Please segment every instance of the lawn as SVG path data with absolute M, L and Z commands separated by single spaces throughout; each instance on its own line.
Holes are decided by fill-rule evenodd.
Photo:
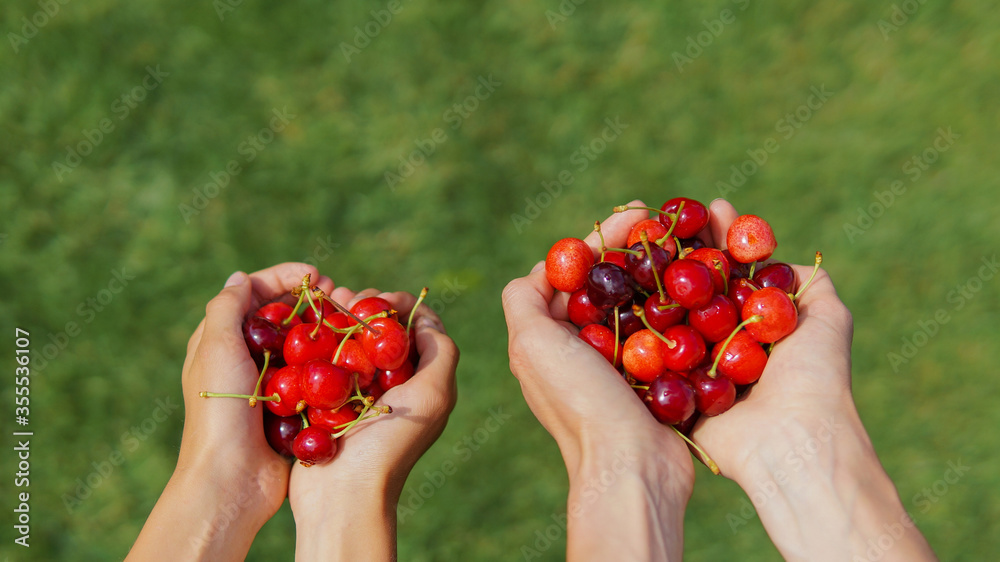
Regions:
M 184 417 L 181 409 L 155 421 L 156 408 L 180 401 L 180 372 L 188 337 L 229 274 L 288 261 L 311 261 L 343 286 L 418 291 L 423 284 L 461 349 L 460 399 L 444 434 L 412 472 L 402 499 L 416 511 L 399 524 L 399 552 L 402 560 L 515 560 L 565 511 L 567 479 L 557 448 L 526 406 L 508 367 L 500 293 L 506 282 L 527 272 L 557 238 L 584 234 L 616 205 L 637 197 L 656 205 L 678 194 L 707 202 L 724 194 L 742 211 L 766 216 L 778 234 L 778 259 L 808 264 L 818 248 L 856 322 L 853 386 L 861 415 L 905 505 L 942 559 L 986 559 L 1000 550 L 1000 513 L 998 369 L 988 355 L 996 344 L 1000 281 L 988 266 L 997 253 L 1000 16 L 992 2 L 786 2 L 776 5 L 738 0 L 667 6 L 564 1 L 459 3 L 220 0 L 195 2 L 97 0 L 80 2 L 5 5 L 0 20 L 7 43 L 0 48 L 0 268 L 2 357 L 13 353 L 15 327 L 30 331 L 35 364 L 31 386 L 31 549 L 12 544 L 13 437 L 0 457 L 5 514 L 0 558 L 104 560 L 124 558 L 174 466 Z M 735 484 L 700 467 L 686 518 L 685 554 L 688 560 L 780 560 L 755 516 L 734 530 L 726 515 L 742 513 L 746 498 Z M 256 538 L 249 560 L 291 560 L 295 527 L 287 504 Z M 0 387 L 0 416 L 13 428 L 14 388 L 10 379 Z M 563 536 L 545 549 L 544 559 L 564 558 Z M 434 475 L 450 460 L 458 471 L 441 483 Z M 485 422 L 500 412 L 512 416 L 491 433 Z M 970 467 L 957 481 L 949 476 L 949 462 Z M 435 493 L 425 500 L 416 490 L 430 481 Z

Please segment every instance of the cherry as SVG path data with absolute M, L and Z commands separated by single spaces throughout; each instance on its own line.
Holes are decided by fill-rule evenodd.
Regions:
M 725 412 L 733 406 L 736 398 L 736 388 L 732 381 L 724 376 L 709 377 L 707 367 L 700 367 L 690 372 L 689 377 L 694 390 L 697 410 L 706 416 L 715 416 Z
M 658 336 L 648 329 L 643 329 L 633 334 L 626 340 L 623 350 L 623 362 L 626 372 L 638 380 L 647 383 L 652 381 L 666 370 L 664 359 L 664 349 L 666 345 Z
M 768 287 L 775 287 L 787 293 L 793 293 L 795 289 L 795 274 L 793 269 L 789 264 L 778 262 L 769 265 L 757 271 L 753 278 L 754 283 L 761 288 Z
M 327 300 L 323 299 L 315 307 L 321 311 L 321 316 L 325 318 L 325 317 L 339 311 L 336 307 Z M 318 317 L 315 310 L 310 306 L 306 306 L 301 315 L 304 322 L 307 323 L 318 323 Z
M 744 320 L 757 316 L 763 317 L 761 321 L 746 325 L 746 331 L 760 343 L 773 343 L 790 334 L 797 326 L 798 316 L 796 307 L 788 293 L 776 287 L 765 287 L 751 294 L 742 308 L 742 316 Z
M 416 331 L 414 327 L 410 327 L 408 331 L 410 346 L 408 356 L 410 362 L 415 368 L 419 363 L 419 354 L 417 350 L 417 346 Z
M 651 382 L 643 398 L 643 402 L 658 421 L 664 424 L 672 425 L 681 423 L 694 414 L 696 406 L 694 390 L 689 381 L 677 373 L 670 371 L 666 371 Z
M 397 369 L 406 361 L 410 347 L 407 330 L 397 320 L 390 318 L 377 318 L 367 323 L 372 329 L 362 328 L 359 338 L 362 347 L 376 368 L 386 370 Z
M 414 375 L 414 366 L 409 362 L 404 362 L 399 368 L 395 369 L 378 371 L 376 378 L 378 385 L 382 390 L 386 391 L 407 381 Z
M 700 308 L 708 304 L 714 294 L 714 281 L 711 269 L 699 260 L 681 259 L 671 263 L 667 268 L 664 275 L 664 285 L 669 296 L 685 308 L 690 309 Z
M 728 280 L 730 276 L 731 270 L 728 260 L 720 250 L 713 248 L 700 248 L 690 253 L 686 258 L 689 259 L 700 261 L 709 267 L 712 272 L 714 289 L 716 293 L 722 294 L 726 292 Z
M 340 329 L 346 329 L 351 327 L 351 318 L 345 313 L 338 311 L 327 315 L 323 320 L 335 328 Z M 338 344 L 342 341 L 345 336 L 345 334 L 334 331 L 335 336 Z
M 368 297 L 360 300 L 351 307 L 350 312 L 357 317 L 363 320 L 369 317 L 380 313 L 384 311 L 393 311 L 392 305 L 386 299 L 379 297 Z M 355 319 L 348 317 L 349 326 L 354 326 L 358 324 Z
M 571 295 L 567 304 L 567 310 L 570 321 L 579 327 L 585 326 L 589 324 L 601 324 L 607 317 L 607 312 L 597 308 L 591 302 L 585 289 L 580 289 Z
M 730 273 L 730 281 L 734 278 L 750 278 L 750 264 L 741 263 L 734 258 L 727 248 L 721 251 L 730 265 L 731 270 Z
M 685 435 L 689 435 L 700 416 L 700 414 L 697 410 L 688 418 L 682 422 L 674 426 L 680 433 Z M 697 394 L 696 396 L 696 402 L 697 400 Z
M 264 431 L 267 442 L 275 452 L 287 457 L 294 457 L 292 449 L 294 439 L 300 431 L 302 427 L 302 419 L 297 415 L 286 417 L 277 416 L 269 411 L 265 411 L 263 417 Z
M 669 327 L 683 322 L 688 311 L 668 296 L 665 301 L 660 299 L 659 293 L 653 293 L 645 300 L 644 307 L 644 314 L 651 327 L 661 333 Z
M 278 395 L 279 401 L 265 401 L 267 408 L 276 415 L 286 417 L 295 415 L 307 406 L 304 400 L 302 369 L 297 365 L 289 365 L 278 370 L 271 378 L 265 388 L 264 396 Z
M 671 260 L 670 254 L 661 247 L 651 242 L 647 242 L 650 252 L 647 256 L 646 250 L 641 240 L 629 248 L 633 253 L 627 254 L 625 258 L 625 268 L 639 286 L 648 292 L 658 291 L 659 285 L 658 280 L 662 279 L 663 275 Z
M 335 409 L 322 409 L 313 407 L 307 408 L 307 417 L 310 425 L 322 427 L 331 433 L 335 433 L 344 428 L 338 428 L 337 425 L 344 425 L 356 420 L 360 415 L 348 405 Z
M 252 356 L 257 360 L 262 359 L 266 351 L 281 356 L 286 340 L 286 335 L 278 325 L 260 316 L 252 316 L 243 326 L 244 339 Z
M 692 327 L 685 325 L 677 325 L 669 328 L 663 332 L 663 337 L 670 342 L 663 346 L 663 359 L 667 368 L 673 371 L 687 371 L 695 368 L 704 360 L 706 353 L 706 344 L 701 335 Z
M 587 278 L 587 293 L 593 305 L 601 309 L 606 309 L 626 304 L 632 297 L 634 293 L 632 281 L 624 269 L 611 263 L 605 262 L 599 262 L 590 269 Z
M 608 362 L 612 364 L 617 368 L 621 366 L 623 354 L 622 345 L 615 337 L 614 331 L 605 326 L 597 324 L 590 324 L 581 329 L 578 336 L 604 356 Z
M 277 325 L 285 331 L 297 325 L 302 323 L 302 319 L 293 314 L 294 310 L 292 306 L 282 302 L 272 302 L 265 305 L 258 309 L 255 314 L 268 320 Z
M 281 367 L 276 366 L 272 364 L 264 372 L 260 380 L 260 388 L 265 389 L 268 383 L 273 376 Z
M 704 242 L 697 238 L 688 238 L 680 240 L 681 252 L 681 257 L 686 257 L 695 251 L 707 247 Z
M 587 243 L 577 238 L 565 238 L 556 242 L 548 252 L 545 262 L 546 279 L 555 289 L 566 292 L 573 292 L 583 288 L 587 278 L 587 273 L 594 264 L 594 256 L 593 251 Z
M 367 395 L 372 397 L 373 401 L 379 400 L 385 392 L 377 383 L 377 381 L 366 390 Z
M 618 308 L 618 333 L 619 339 L 623 342 L 638 331 L 644 329 L 644 325 L 642 321 L 634 312 L 632 302 Z M 615 328 L 613 310 L 608 319 L 608 326 L 613 332 Z
M 708 209 L 701 203 L 693 199 L 678 197 L 669 200 L 662 205 L 659 220 L 663 225 L 669 229 L 675 220 L 671 215 L 676 215 L 682 202 L 684 206 L 677 218 L 677 224 L 673 230 L 673 235 L 681 239 L 691 238 L 698 234 L 708 224 L 709 218 Z
M 727 233 L 726 242 L 729 251 L 736 261 L 743 263 L 751 263 L 768 259 L 778 245 L 772 229 L 768 222 L 755 215 L 740 215 L 731 225 Z
M 318 463 L 322 464 L 333 459 L 337 450 L 337 442 L 330 432 L 321 426 L 310 426 L 301 430 L 294 440 L 292 448 L 293 452 L 303 466 L 307 467 Z
M 712 359 L 718 361 L 718 372 L 731 380 L 734 384 L 741 385 L 751 384 L 759 379 L 767 362 L 768 357 L 761 345 L 744 329 L 740 329 L 727 344 L 724 342 L 716 345 L 712 352 Z
M 615 251 L 611 250 L 605 252 L 602 262 L 611 263 L 616 265 L 625 270 L 625 258 L 627 254 L 623 252 Z
M 688 323 L 701 334 L 706 341 L 714 343 L 722 341 L 728 337 L 740 322 L 740 315 L 735 303 L 725 295 L 717 294 L 712 299 L 709 304 L 701 308 L 690 311 L 688 315 Z
M 321 359 L 316 359 L 302 365 L 302 382 L 304 398 L 309 407 L 325 409 L 333 409 L 341 407 L 352 394 L 353 380 L 349 372 L 343 368 Z
M 314 359 L 329 359 L 338 345 L 336 334 L 329 328 L 324 325 L 311 323 L 303 323 L 292 328 L 285 339 L 283 351 L 284 360 L 290 365 L 305 363 Z
M 339 349 L 339 356 L 334 354 L 335 359 L 334 364 L 344 369 L 350 374 L 354 374 L 358 375 L 358 384 L 361 389 L 365 389 L 369 387 L 374 379 L 376 372 L 376 368 L 357 340 L 351 338 L 344 342 Z
M 746 301 L 752 293 L 760 288 L 753 283 L 750 279 L 744 277 L 740 278 L 731 278 L 728 285 L 727 295 L 736 305 L 739 310 L 741 310 Z
M 648 240 L 652 242 L 663 238 L 668 232 L 668 228 L 664 226 L 659 220 L 653 219 L 645 219 L 635 224 L 630 231 L 626 244 L 627 247 L 631 247 L 635 244 L 641 241 L 641 233 L 644 231 Z

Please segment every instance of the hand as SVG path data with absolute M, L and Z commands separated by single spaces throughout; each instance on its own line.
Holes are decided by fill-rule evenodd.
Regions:
M 203 391 L 251 394 L 260 375 L 243 339 L 242 326 L 246 316 L 263 304 L 284 296 L 308 274 L 332 289 L 332 281 L 319 277 L 314 267 L 298 263 L 285 263 L 250 275 L 240 272 L 232 274 L 222 291 L 207 304 L 205 317 L 191 337 L 182 373 L 185 421 L 177 467 L 129 556 L 141 560 L 160 559 L 243 559 L 257 531 L 280 507 L 286 497 L 290 464 L 270 448 L 264 436 L 262 420 L 263 403 L 251 409 L 246 400 L 223 398 L 206 399 L 198 395 Z
M 459 353 L 453 342 L 446 334 L 439 318 L 426 305 L 421 305 L 415 314 L 416 342 L 420 360 L 413 377 L 408 381 L 387 391 L 375 405 L 389 404 L 393 413 L 361 422 L 338 440 L 338 452 L 331 463 L 307 467 L 297 464 L 293 467 L 289 491 L 289 500 L 297 525 L 296 557 L 303 560 L 364 558 L 380 560 L 395 559 L 396 504 L 407 476 L 416 462 L 440 435 L 455 404 L 457 396 L 455 374 Z M 381 293 L 371 288 L 356 294 L 343 288 L 332 291 L 331 298 L 349 307 L 362 298 L 378 295 L 393 304 L 404 326 L 416 300 L 413 295 L 406 293 Z
M 681 554 L 683 511 L 693 487 L 694 471 L 687 447 L 671 428 L 657 423 L 625 380 L 602 355 L 576 336 L 578 331 L 569 321 L 566 307 L 568 296 L 554 291 L 545 278 L 544 263 L 537 264 L 529 276 L 513 280 L 503 291 L 503 305 L 508 326 L 510 365 L 531 410 L 557 442 L 570 476 L 568 557 L 604 558 L 599 553 L 628 558 L 629 553 L 652 560 Z M 601 226 L 608 247 L 624 246 L 631 227 L 649 214 L 644 211 L 629 211 L 612 215 Z M 594 232 L 585 240 L 597 254 L 601 242 Z M 608 481 L 613 474 L 615 484 L 596 487 L 605 493 L 594 494 L 594 481 Z M 629 204 L 640 207 L 644 203 L 638 201 Z

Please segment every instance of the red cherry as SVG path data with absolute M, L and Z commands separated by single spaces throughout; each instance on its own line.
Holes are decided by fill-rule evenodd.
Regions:
M 361 389 L 365 389 L 369 387 L 374 379 L 376 372 L 376 368 L 358 341 L 352 338 L 345 342 L 340 350 L 340 355 L 337 359 L 335 365 L 343 368 L 350 374 L 358 374 L 358 384 Z
M 301 314 L 302 318 L 305 323 L 318 323 L 318 316 L 311 306 L 307 305 Z M 330 315 L 337 311 L 336 307 L 331 303 L 325 299 L 318 303 L 317 306 L 321 311 L 323 317 Z
M 665 302 L 661 300 L 658 293 L 652 293 L 646 300 L 644 304 L 644 314 L 651 327 L 661 333 L 669 327 L 683 322 L 687 313 L 687 309 L 681 306 L 668 296 Z
M 723 294 L 716 294 L 709 304 L 701 308 L 689 311 L 688 318 L 690 326 L 694 328 L 703 336 L 706 341 L 715 343 L 726 339 L 733 331 L 740 322 L 739 312 L 733 301 Z
M 775 287 L 780 289 L 787 293 L 794 293 L 796 284 L 795 279 L 795 273 L 793 269 L 789 264 L 777 262 L 760 269 L 754 275 L 753 280 L 758 287 Z
M 577 238 L 565 238 L 556 242 L 548 252 L 545 262 L 546 279 L 555 289 L 566 292 L 573 292 L 583 288 L 587 278 L 587 274 L 594 262 L 594 256 L 593 251 L 587 243 Z
M 658 240 L 662 238 L 667 234 L 668 228 L 663 225 L 659 220 L 653 219 L 645 219 L 635 224 L 632 228 L 630 232 L 626 243 L 626 247 L 630 247 L 637 243 L 641 243 L 641 232 L 645 231 L 650 244 L 654 244 Z
M 309 407 L 325 409 L 333 409 L 341 407 L 351 395 L 353 387 L 353 380 L 348 371 L 325 360 L 318 359 L 307 362 L 302 367 L 302 382 L 304 398 Z
M 275 414 L 283 417 L 294 416 L 305 407 L 301 366 L 295 365 L 290 365 L 280 369 L 272 376 L 264 390 L 263 396 L 269 396 L 278 395 L 280 401 L 264 401 L 268 409 Z
M 744 305 L 742 311 L 742 317 L 744 321 L 754 316 L 762 317 L 761 321 L 748 324 L 744 329 L 760 343 L 773 343 L 793 332 L 797 325 L 798 316 L 796 307 L 787 292 L 775 287 L 766 287 L 752 293 Z
M 744 278 L 731 278 L 729 282 L 727 295 L 736 305 L 739 310 L 741 310 L 746 301 L 752 293 L 760 288 L 753 283 L 750 279 Z
M 580 289 L 572 294 L 569 299 L 567 306 L 567 310 L 570 321 L 579 327 L 583 327 L 589 324 L 601 324 L 607 317 L 607 312 L 600 310 L 591 303 L 589 298 L 585 289 Z
M 261 389 L 266 389 L 267 385 L 273 376 L 280 368 L 280 367 L 273 365 L 273 360 L 272 363 L 265 371 L 261 379 L 260 386 Z
M 323 427 L 317 426 L 310 426 L 300 431 L 293 442 L 293 452 L 303 466 L 326 463 L 333 459 L 337 450 L 337 444 L 331 433 Z
M 671 261 L 670 254 L 661 247 L 649 242 L 650 256 L 646 254 L 645 248 L 641 242 L 630 246 L 630 250 L 638 254 L 627 254 L 625 259 L 626 263 L 626 270 L 640 287 L 649 292 L 658 290 L 657 280 L 662 280 L 664 272 Z
M 374 401 L 379 400 L 385 391 L 378 385 L 377 381 L 368 387 L 366 394 L 372 397 Z
M 685 325 L 675 325 L 664 331 L 663 336 L 674 344 L 673 349 L 666 343 L 663 347 L 663 359 L 667 369 L 674 371 L 687 371 L 699 366 L 706 356 L 706 345 L 701 335 L 692 327 Z
M 302 422 L 300 416 L 296 415 L 289 417 L 281 417 L 274 414 L 266 409 L 263 416 L 264 431 L 267 442 L 275 452 L 287 457 L 294 457 L 292 449 L 294 439 L 301 430 Z
M 769 357 L 759 343 L 742 328 L 733 338 L 726 347 L 718 364 L 717 371 L 731 380 L 735 385 L 746 385 L 755 382 L 760 378 Z M 723 348 L 720 342 L 712 350 L 712 360 L 716 359 Z
M 380 297 L 367 297 L 357 302 L 351 307 L 350 312 L 363 320 L 385 311 L 389 311 L 393 310 L 391 303 Z M 358 325 L 354 319 L 349 317 L 348 320 L 350 326 Z
M 407 381 L 414 375 L 414 366 L 409 362 L 404 362 L 399 368 L 390 370 L 384 370 L 378 371 L 376 378 L 378 385 L 382 390 L 386 391 Z
M 334 327 L 340 329 L 351 328 L 351 321 L 350 317 L 342 312 L 338 311 L 330 314 L 325 317 L 324 320 Z M 338 344 L 343 340 L 345 334 L 334 331 L 335 336 Z
M 640 381 L 648 383 L 652 381 L 666 370 L 664 359 L 664 349 L 667 345 L 657 337 L 651 330 L 643 329 L 633 334 L 626 340 L 623 350 L 623 364 L 627 373 Z
M 322 427 L 333 434 L 343 429 L 335 426 L 350 423 L 359 417 L 358 413 L 354 411 L 350 406 L 346 405 L 337 409 L 323 409 L 311 407 L 307 409 L 307 417 L 310 425 Z
M 619 266 L 606 262 L 600 262 L 593 266 L 588 273 L 586 283 L 588 296 L 595 307 L 606 310 L 614 307 L 623 305 L 633 298 L 634 292 L 633 281 L 626 271 Z
M 315 359 L 329 359 L 332 355 L 338 344 L 337 338 L 334 332 L 326 326 L 309 323 L 303 323 L 292 328 L 286 337 L 283 352 L 284 359 L 288 365 L 302 364 Z
M 727 233 L 726 243 L 729 251 L 736 261 L 743 263 L 751 263 L 768 259 L 778 245 L 770 225 L 763 219 L 755 215 L 741 215 L 731 225 Z
M 701 367 L 691 372 L 688 377 L 691 382 L 695 392 L 696 409 L 706 416 L 715 416 L 725 412 L 733 406 L 736 396 L 736 388 L 732 381 L 719 373 L 714 379 L 708 375 L 708 367 Z
M 641 319 L 633 311 L 633 303 L 631 302 L 618 308 L 618 333 L 619 339 L 623 342 L 635 333 L 641 330 L 645 327 Z M 615 329 L 613 311 L 607 321 L 608 326 L 613 332 Z
M 670 297 L 687 309 L 701 308 L 709 303 L 715 291 L 713 276 L 710 268 L 700 261 L 687 259 L 681 259 L 671 263 L 666 270 L 664 277 L 665 288 Z
M 695 393 L 689 381 L 675 372 L 667 371 L 651 382 L 643 398 L 644 403 L 656 419 L 664 424 L 672 425 L 681 423 L 694 414 L 695 410 Z
M 377 318 L 369 322 L 372 330 L 363 327 L 358 338 L 365 352 L 378 369 L 389 370 L 399 368 L 407 359 L 410 347 L 407 329 L 394 319 L 390 318 Z
M 292 315 L 293 307 L 283 302 L 273 302 L 265 305 L 258 309 L 255 314 L 266 319 L 279 326 L 282 330 L 286 332 L 295 326 L 302 323 L 302 319 L 295 315 Z M 287 324 L 283 322 L 287 319 L 289 319 Z
M 622 365 L 623 352 L 621 343 L 616 340 L 614 332 L 606 326 L 595 324 L 590 324 L 581 329 L 578 336 L 604 356 L 608 362 L 613 364 L 617 368 Z
M 693 199 L 678 197 L 669 200 L 662 205 L 661 211 L 665 213 L 676 214 L 681 202 L 684 202 L 684 208 L 681 212 L 674 230 L 673 235 L 679 238 L 691 238 L 698 234 L 708 224 L 709 216 L 707 208 L 701 203 Z M 660 213 L 659 220 L 668 230 L 673 221 L 673 217 Z
M 603 262 L 611 263 L 625 269 L 625 259 L 627 254 L 623 252 L 613 251 L 607 251 L 604 258 Z
M 727 248 L 726 250 L 722 250 L 722 252 L 727 261 L 730 265 L 730 281 L 734 278 L 748 278 L 751 265 L 739 262 L 731 254 Z
M 709 267 L 712 272 L 715 293 L 725 293 L 731 270 L 728 260 L 720 250 L 708 247 L 695 250 L 688 255 L 686 259 L 691 259 L 700 261 Z
M 257 316 L 253 316 L 244 323 L 243 328 L 244 339 L 252 356 L 257 360 L 262 359 L 265 351 L 269 351 L 273 354 L 281 355 L 286 341 L 286 335 L 279 326 L 264 318 Z

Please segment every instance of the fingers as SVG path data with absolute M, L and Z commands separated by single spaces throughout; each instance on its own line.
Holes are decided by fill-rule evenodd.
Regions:
M 850 311 L 839 298 L 832 280 L 829 275 L 824 269 L 820 268 L 814 280 L 805 290 L 797 301 L 799 312 L 805 319 L 814 318 L 821 319 L 827 323 L 839 333 L 849 338 L 853 332 L 853 320 Z M 806 282 L 812 273 L 813 267 L 797 265 L 792 265 L 800 285 Z
M 739 215 L 731 203 L 723 199 L 716 199 L 709 205 L 710 211 L 709 230 L 712 240 L 709 241 L 711 246 L 722 249 L 726 249 L 726 237 L 729 227 Z
M 251 278 L 243 272 L 236 272 L 227 280 L 225 288 L 206 305 L 206 315 L 200 343 L 211 347 L 231 344 L 234 340 L 242 343 L 242 324 L 250 308 L 252 295 L 251 291 L 252 283 Z
M 253 293 L 255 300 L 254 305 L 258 306 L 284 296 L 293 288 L 301 285 L 303 277 L 308 273 L 311 277 L 311 283 L 316 284 L 322 280 L 314 266 L 303 263 L 288 262 L 255 272 L 250 275 Z M 329 281 L 328 287 L 332 291 L 333 282 Z
M 418 353 L 420 358 L 415 377 L 433 377 L 432 384 L 438 387 L 439 391 L 448 393 L 450 397 L 450 403 L 454 404 L 455 384 L 455 373 L 459 358 L 459 351 L 453 340 L 443 333 L 440 323 L 430 316 L 422 316 L 416 322 L 416 344 Z
M 640 221 L 649 217 L 649 211 L 638 209 L 613 214 L 601 223 L 601 230 L 607 247 L 622 247 L 627 242 L 628 236 L 633 226 Z M 584 239 L 596 253 L 600 252 L 601 247 L 599 234 L 592 232 Z M 633 200 L 627 206 L 646 206 L 641 200 Z
M 552 298 L 554 290 L 546 279 L 544 269 L 535 268 L 528 276 L 511 281 L 504 289 L 502 295 L 502 303 L 510 335 L 512 336 L 524 326 L 536 324 L 540 321 L 551 320 L 549 309 L 549 302 Z

